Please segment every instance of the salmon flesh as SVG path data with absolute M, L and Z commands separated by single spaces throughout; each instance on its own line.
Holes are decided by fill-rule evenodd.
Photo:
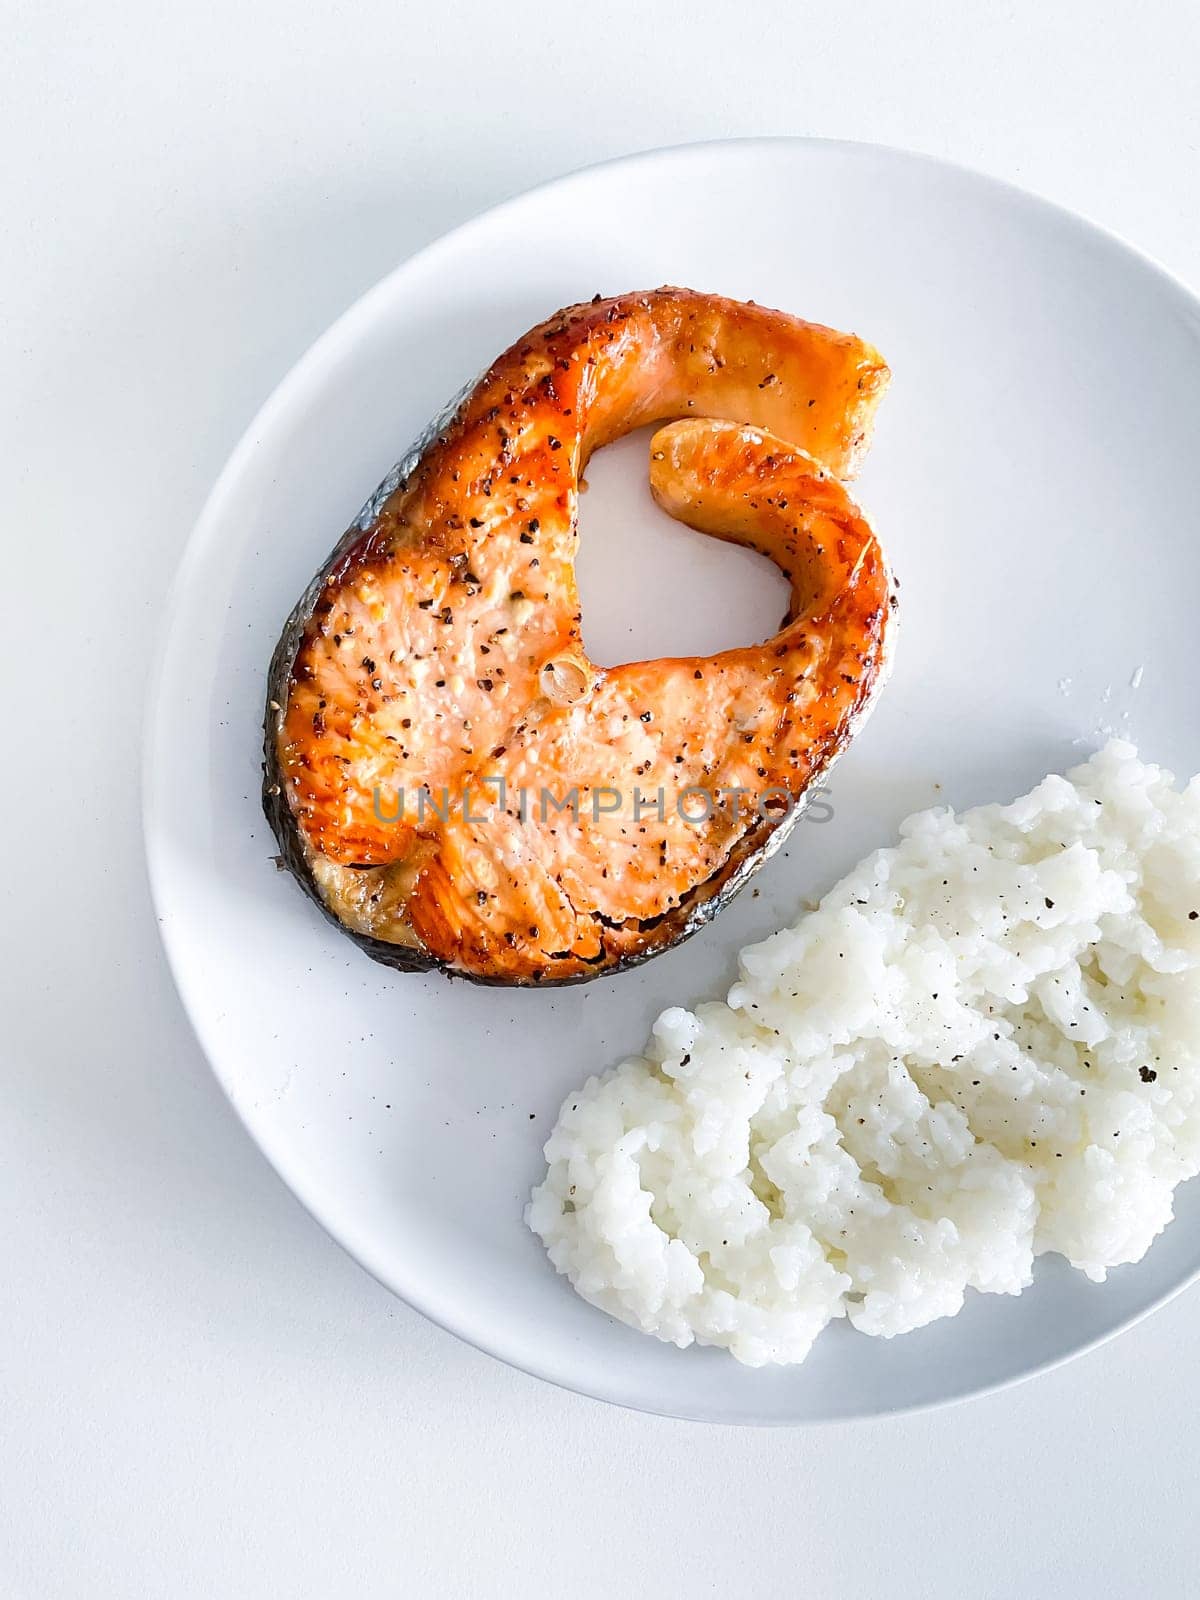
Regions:
M 582 981 L 644 959 L 677 943 L 708 921 L 782 840 L 811 790 L 860 725 L 885 676 L 896 599 L 880 543 L 843 487 L 863 453 L 889 372 L 878 352 L 858 338 L 752 304 L 670 287 L 563 309 L 503 354 L 420 451 L 379 490 L 292 612 L 271 664 L 265 736 L 264 805 L 286 863 L 325 912 L 376 958 L 402 970 L 438 968 L 479 981 L 518 985 Z M 790 582 L 789 611 L 772 639 L 717 654 L 599 667 L 584 652 L 575 571 L 579 482 L 592 451 L 644 423 L 664 423 L 650 440 L 650 487 L 659 506 L 693 529 L 761 551 Z

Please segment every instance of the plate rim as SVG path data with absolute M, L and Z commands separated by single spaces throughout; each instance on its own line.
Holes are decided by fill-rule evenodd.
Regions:
M 393 294 L 405 276 L 530 199 L 580 183 L 603 171 L 727 151 L 819 150 L 868 161 L 921 166 L 978 184 L 1048 217 L 1055 225 L 1098 239 L 1150 272 L 1200 319 L 1200 293 L 1156 257 L 1114 229 L 1022 185 L 949 158 L 882 143 L 815 136 L 746 136 L 675 142 L 586 163 L 526 187 L 467 218 L 403 258 L 338 314 L 285 371 L 249 420 L 214 481 L 188 533 L 164 599 L 143 699 L 139 808 L 143 858 L 158 938 L 181 1006 L 208 1067 L 237 1118 L 268 1166 L 330 1240 L 385 1290 L 444 1331 L 511 1368 L 566 1392 L 640 1414 L 705 1425 L 774 1428 L 828 1427 L 927 1412 L 994 1394 L 1055 1370 L 1094 1351 L 1134 1327 L 1200 1280 L 1200 1265 L 1097 1336 L 1017 1372 L 954 1392 L 906 1403 L 809 1418 L 758 1415 L 736 1418 L 650 1405 L 538 1368 L 477 1330 L 425 1304 L 418 1286 L 399 1288 L 377 1270 L 363 1250 L 331 1230 L 300 1177 L 265 1145 L 217 1051 L 209 1048 L 202 1008 L 192 1004 L 177 939 L 171 929 L 155 822 L 163 766 L 158 758 L 169 710 L 164 681 L 168 655 L 192 577 L 220 525 L 223 506 L 253 458 L 261 436 L 273 426 L 295 392 L 316 381 L 360 322 L 370 322 L 377 303 Z

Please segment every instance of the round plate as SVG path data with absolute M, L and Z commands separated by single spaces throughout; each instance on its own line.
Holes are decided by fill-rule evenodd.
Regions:
M 269 1160 L 320 1222 L 380 1280 L 439 1323 L 517 1366 L 593 1396 L 651 1411 L 726 1422 L 794 1422 L 893 1411 L 977 1392 L 1067 1357 L 1128 1323 L 1200 1270 L 1200 1185 L 1180 1192 L 1179 1217 L 1144 1260 L 1097 1286 L 1048 1257 L 1020 1299 L 971 1295 L 961 1316 L 887 1343 L 832 1326 L 801 1368 L 749 1371 L 714 1349 L 679 1350 L 630 1331 L 583 1302 L 554 1271 L 521 1215 L 563 1094 L 641 1044 L 660 1007 L 723 994 L 739 947 L 781 925 L 919 807 L 1009 798 L 1081 758 L 1112 730 L 1129 732 L 1148 756 L 1189 775 L 1200 766 L 1194 602 L 1199 587 L 1200 303 L 1146 259 L 1076 218 L 993 180 L 872 146 L 759 140 L 685 148 L 627 159 L 560 180 L 490 211 L 405 263 L 324 334 L 267 403 L 229 462 L 192 537 L 174 592 L 150 722 L 145 809 L 148 862 L 165 941 L 181 996 L 222 1085 Z M 259 809 L 259 732 L 267 660 L 289 608 L 375 485 L 445 400 L 526 329 L 569 302 L 669 282 L 747 298 L 859 333 L 881 348 L 895 375 L 856 494 L 882 536 L 903 586 L 895 673 L 869 724 L 832 777 L 830 798 L 745 893 L 696 939 L 628 974 L 557 992 L 508 992 L 381 969 L 326 924 L 272 859 L 276 848 Z M 601 662 L 713 649 L 772 632 L 782 608 L 775 575 L 752 556 L 669 523 L 649 502 L 643 441 L 631 439 L 595 458 L 582 519 L 584 638 Z

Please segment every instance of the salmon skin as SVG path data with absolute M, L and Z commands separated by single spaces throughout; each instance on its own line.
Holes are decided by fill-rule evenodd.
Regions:
M 881 546 L 842 485 L 861 458 L 889 372 L 878 352 L 858 338 L 755 305 L 673 287 L 565 308 L 509 349 L 385 480 L 293 609 L 269 667 L 263 803 L 286 864 L 324 911 L 374 958 L 401 970 L 439 969 L 480 982 L 512 985 L 573 983 L 622 969 L 676 944 L 710 920 L 783 840 L 811 791 L 860 725 L 885 677 L 896 597 Z M 658 505 L 694 529 L 760 550 L 789 578 L 791 601 L 780 632 L 765 642 L 712 655 L 598 667 L 584 653 L 574 569 L 579 482 L 591 451 L 642 424 L 663 423 L 650 442 L 650 485 Z

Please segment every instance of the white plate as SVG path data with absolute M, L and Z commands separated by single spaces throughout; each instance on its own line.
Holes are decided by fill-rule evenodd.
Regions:
M 150 724 L 146 779 L 146 845 L 164 939 L 185 1005 L 222 1085 L 267 1157 L 315 1216 L 378 1278 L 439 1323 L 517 1366 L 596 1397 L 677 1416 L 739 1422 L 793 1422 L 892 1411 L 973 1393 L 1067 1357 L 1128 1323 L 1200 1270 L 1200 1191 L 1181 1192 L 1178 1218 L 1143 1261 L 1097 1287 L 1048 1258 L 1021 1299 L 971 1296 L 963 1315 L 889 1344 L 834 1326 L 800 1369 L 749 1371 L 713 1349 L 678 1350 L 629 1331 L 578 1299 L 522 1224 L 522 1205 L 543 1169 L 541 1148 L 565 1091 L 640 1044 L 661 1006 L 722 993 L 737 947 L 777 926 L 920 806 L 1008 798 L 1093 748 L 1108 727 L 1129 729 L 1148 755 L 1189 774 L 1200 766 L 1195 597 L 1200 591 L 1200 304 L 1146 259 L 1076 218 L 995 182 L 920 158 L 865 146 L 757 140 L 653 153 L 573 175 L 497 208 L 423 251 L 365 297 L 314 346 L 263 408 L 222 475 L 193 536 L 176 585 Z M 701 936 L 633 973 L 558 992 L 513 993 L 384 971 L 343 940 L 271 863 L 275 847 L 259 809 L 259 728 L 266 663 L 285 614 L 361 503 L 440 404 L 515 337 L 563 303 L 669 281 L 753 299 L 860 333 L 881 347 L 895 374 L 858 493 L 885 541 L 903 585 L 896 672 L 869 725 L 833 777 L 833 820 L 800 825 L 787 851 Z M 715 648 L 772 631 L 781 609 L 775 579 L 750 556 L 667 523 L 648 501 L 643 446 L 632 440 L 596 458 L 582 518 L 585 637 L 601 661 Z

